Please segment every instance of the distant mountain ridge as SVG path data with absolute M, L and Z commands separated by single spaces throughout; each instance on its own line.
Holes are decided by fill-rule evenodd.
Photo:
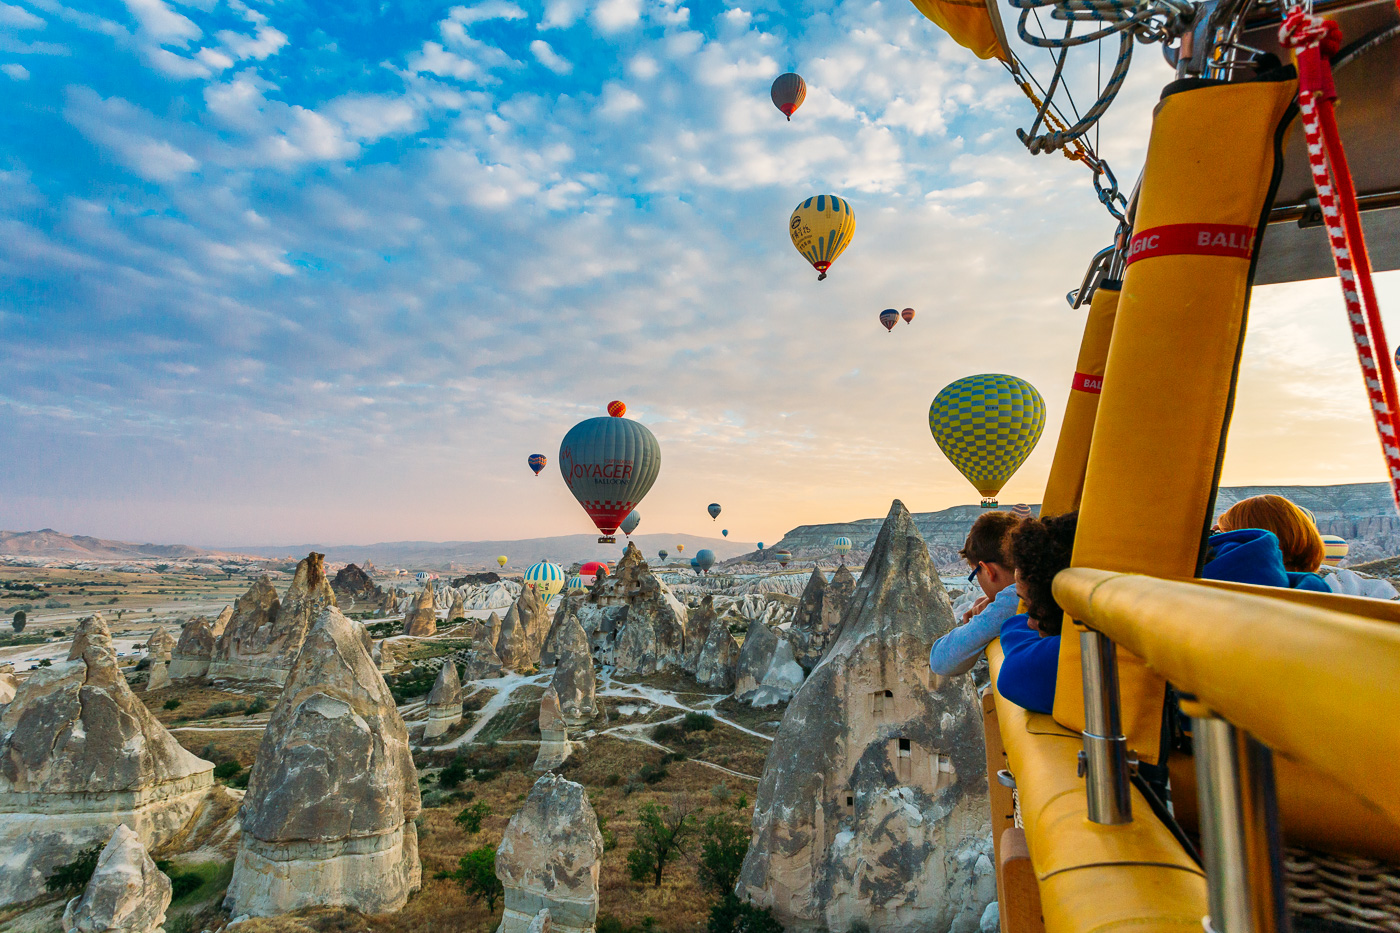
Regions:
M 1400 522 L 1387 483 L 1366 483 L 1331 486 L 1261 486 L 1221 487 L 1216 500 L 1216 515 L 1242 499 L 1263 494 L 1282 495 L 1312 512 L 1322 533 L 1345 537 L 1351 545 L 1348 564 L 1400 554 Z M 798 526 L 769 548 L 783 547 L 793 552 L 794 558 L 800 560 L 831 556 L 833 539 L 842 536 L 852 539 L 852 564 L 863 558 L 878 534 L 883 518 L 868 518 L 848 522 Z M 978 505 L 964 505 L 933 512 L 912 515 L 936 562 L 942 566 L 954 563 L 971 524 L 982 511 Z M 1122 504 L 1127 509 L 1152 509 L 1150 496 L 1144 494 L 1143 498 Z M 1038 514 L 1039 505 L 1032 505 L 1032 511 Z M 1011 508 L 1009 501 L 1001 507 Z
M 0 555 L 103 560 L 140 559 L 186 559 L 220 556 L 220 552 L 184 545 L 139 544 L 77 535 L 69 535 L 48 528 L 30 532 L 0 531 Z

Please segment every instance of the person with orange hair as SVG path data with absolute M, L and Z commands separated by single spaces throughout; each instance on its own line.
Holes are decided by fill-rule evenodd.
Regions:
M 1221 514 L 1217 522 L 1219 533 L 1212 535 L 1208 542 L 1207 562 L 1201 577 L 1262 585 L 1327 592 L 1331 590 L 1315 571 L 1321 566 L 1325 547 L 1311 515 L 1290 500 L 1276 495 L 1260 495 L 1241 500 Z

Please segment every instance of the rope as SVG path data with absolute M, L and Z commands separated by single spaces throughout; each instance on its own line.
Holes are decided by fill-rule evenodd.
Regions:
M 1340 48 L 1341 30 L 1336 24 L 1311 14 L 1300 5 L 1292 8 L 1278 31 L 1281 44 L 1294 50 L 1299 76 L 1299 106 L 1303 121 L 1310 167 L 1343 295 L 1362 373 L 1391 483 L 1393 499 L 1400 510 L 1400 448 L 1397 444 L 1397 394 L 1394 374 L 1389 365 L 1389 350 L 1380 316 L 1354 188 L 1333 111 L 1336 95 L 1329 58 Z

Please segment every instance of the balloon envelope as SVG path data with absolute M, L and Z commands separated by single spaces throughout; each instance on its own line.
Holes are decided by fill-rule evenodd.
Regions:
M 542 471 L 547 464 L 547 457 L 542 454 L 536 453 L 531 455 L 527 458 L 527 462 L 532 471 L 537 475 Z
M 623 417 L 627 411 L 627 407 L 625 403 L 619 400 L 613 400 L 608 403 L 607 410 L 610 417 Z
M 698 551 L 694 559 L 700 569 L 707 572 L 713 565 L 715 561 L 715 555 L 710 549 L 703 549 Z
M 547 605 L 557 593 L 563 589 L 565 582 L 565 574 L 561 567 L 549 561 L 540 561 L 528 568 L 524 576 L 524 583 L 534 585 L 536 590 Z
M 660 559 L 664 562 L 668 556 L 668 552 L 663 549 L 658 552 Z
M 818 195 L 807 199 L 794 210 L 790 218 L 790 236 L 794 246 L 813 266 L 819 273 L 818 280 L 825 279 L 830 266 L 849 245 L 855 230 L 855 219 L 849 203 L 833 195 Z
M 981 374 L 957 380 L 940 391 L 929 409 L 930 430 L 943 453 L 982 495 L 984 506 L 995 505 L 995 497 L 1035 447 L 1044 429 L 1045 409 L 1043 400 L 1035 388 L 1021 378 L 1000 374 Z
M 690 560 L 690 565 L 692 569 L 698 569 L 698 560 L 693 556 Z
M 900 314 L 900 315 L 906 324 L 911 322 L 915 316 L 915 310 L 911 308 L 904 308 Z
M 586 584 L 580 575 L 574 575 L 567 581 L 566 591 L 572 593 L 586 589 Z
M 1324 546 L 1324 555 L 1323 564 L 1335 567 L 1340 565 L 1341 561 L 1346 557 L 1349 551 L 1349 543 L 1341 537 L 1333 535 L 1321 535 Z
M 778 76 L 773 83 L 769 93 L 774 104 L 790 121 L 792 115 L 802 104 L 805 99 L 806 89 L 805 82 L 799 74 L 789 72 Z
M 603 535 L 613 535 L 621 522 L 639 503 L 654 483 L 659 473 L 661 457 L 659 445 L 654 435 L 640 423 L 619 417 L 602 417 L 585 420 L 571 428 L 561 443 L 559 465 L 566 484 Z
M 504 567 L 508 561 L 508 557 L 503 555 L 496 558 L 497 562 L 499 566 Z
M 712 516 L 712 520 L 717 519 L 717 517 L 721 512 L 721 506 L 717 503 L 711 503 L 707 508 L 708 513 Z
M 606 562 L 595 561 L 591 561 L 582 565 L 580 569 L 579 574 L 584 580 L 586 584 L 591 584 L 596 576 L 600 574 L 606 576 L 608 571 Z
M 852 541 L 847 537 L 842 536 L 835 539 L 834 544 L 834 548 L 838 554 L 843 555 L 850 552 L 852 548 Z
M 886 327 L 887 331 L 892 331 L 893 327 L 898 323 L 900 316 L 896 310 L 892 309 L 887 309 L 879 313 L 879 320 L 882 325 Z
M 641 519 L 640 513 L 634 509 L 623 519 L 619 526 L 625 535 L 629 536 L 637 527 Z
M 757 549 L 761 551 L 763 550 L 765 546 L 763 542 L 758 542 L 757 545 Z
M 792 558 L 792 554 L 790 550 L 784 549 L 780 549 L 774 552 L 774 558 L 778 561 L 781 567 L 786 567 Z
M 727 529 L 723 529 L 722 532 L 722 536 L 727 537 L 729 533 Z
M 683 553 L 685 548 L 683 544 L 676 545 L 676 549 L 678 553 Z

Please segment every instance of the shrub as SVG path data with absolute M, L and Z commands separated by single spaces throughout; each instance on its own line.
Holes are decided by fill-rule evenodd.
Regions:
M 749 903 L 742 901 L 732 893 L 726 893 L 711 909 L 708 925 L 708 933 L 783 933 L 783 928 L 768 908 L 759 908 Z
M 484 801 L 479 801 L 466 807 L 455 817 L 454 822 L 470 834 L 475 834 L 481 830 L 483 819 L 491 813 L 491 807 Z
M 486 768 L 482 768 L 473 771 L 472 776 L 475 781 L 479 783 L 487 783 L 493 780 L 499 776 L 500 771 Z
M 269 708 L 266 701 L 262 696 L 257 697 L 244 708 L 243 713 L 244 716 L 251 716 L 262 712 Z
M 238 707 L 232 702 L 222 701 L 213 704 L 206 709 L 205 714 L 206 717 L 214 717 L 225 716 L 238 711 Z
M 741 811 L 747 809 L 749 805 L 746 795 L 741 793 L 736 803 L 736 809 Z
M 72 890 L 81 890 L 85 887 L 95 871 L 104 844 L 99 843 L 79 853 L 73 861 L 59 866 L 46 878 L 45 887 L 51 893 L 59 893 Z
M 681 726 L 685 732 L 704 731 L 713 731 L 715 721 L 713 716 L 696 712 L 686 712 Z
M 703 841 L 698 870 L 698 879 L 705 890 L 722 894 L 733 890 L 749 846 L 750 834 L 745 828 L 732 820 L 725 814 L 709 816 L 704 825 L 702 836 Z
M 504 889 L 495 872 L 496 851 L 493 847 L 483 846 L 460 858 L 457 869 L 446 877 L 458 882 L 469 897 L 476 901 L 486 901 L 489 912 L 493 913 L 497 900 L 503 896 Z
M 179 699 L 170 698 L 163 705 L 163 709 L 170 711 L 177 709 L 183 704 Z
M 662 723 L 654 728 L 652 735 L 653 740 L 659 743 L 663 743 L 677 740 L 681 738 L 683 734 L 681 729 L 676 725 L 672 723 Z
M 615 787 L 621 783 L 621 776 L 617 773 L 609 773 L 604 780 L 604 786 L 609 787 Z
M 233 777 L 243 770 L 242 765 L 236 760 L 228 760 L 216 765 L 213 771 L 213 776 L 217 779 L 228 779 Z
M 466 761 L 459 755 L 452 760 L 448 765 L 439 772 L 438 778 L 439 786 L 447 788 L 454 788 L 467 776 L 468 770 Z
M 22 610 L 15 612 L 12 621 L 12 627 L 15 633 L 21 633 L 24 629 L 27 623 L 27 613 Z
M 205 881 L 199 875 L 188 873 L 178 873 L 170 876 L 172 888 L 172 902 L 177 901 L 191 894 L 202 886 Z
M 52 666 L 52 662 L 51 659 L 46 658 L 39 661 L 39 666 L 42 667 L 47 668 Z
M 638 777 L 647 784 L 655 784 L 666 778 L 669 772 L 663 764 L 658 764 L 654 765 L 649 763 L 642 766 L 638 773 Z
M 727 802 L 732 796 L 732 792 L 723 781 L 711 788 L 710 794 L 717 802 L 722 803 Z
M 247 789 L 251 774 L 251 769 L 242 772 L 233 778 L 228 782 L 231 787 L 242 789 Z

